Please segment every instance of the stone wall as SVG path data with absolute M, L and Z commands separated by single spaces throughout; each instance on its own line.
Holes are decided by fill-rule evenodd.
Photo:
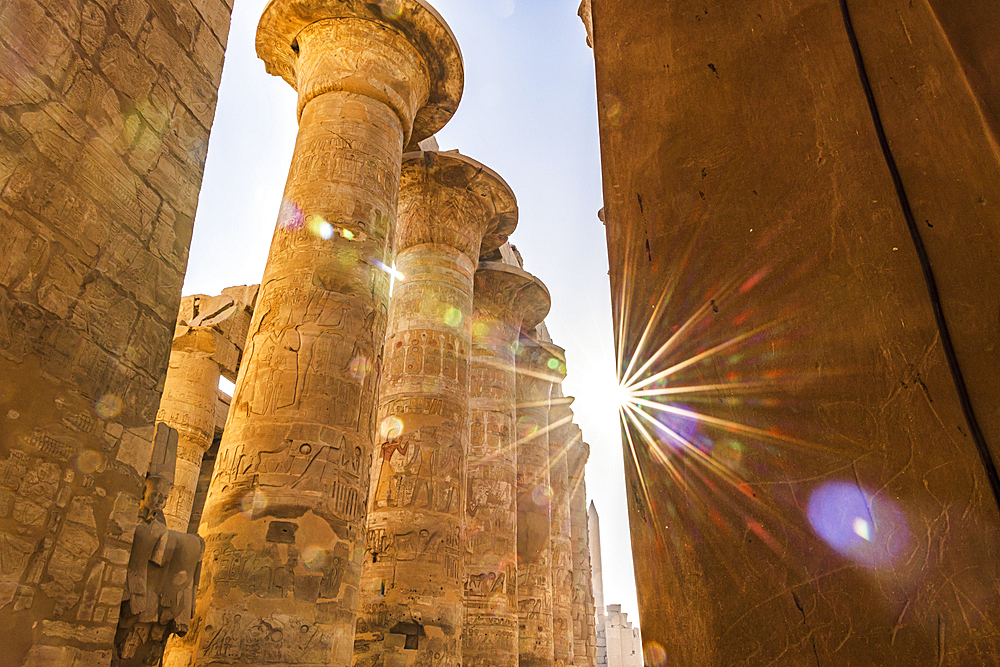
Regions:
M 1000 200 L 1000 152 L 996 138 L 999 47 L 995 1 L 849 0 L 853 36 L 839 3 L 816 0 L 762 0 L 754 3 L 593 0 L 592 7 L 612 295 L 625 383 L 639 391 L 627 413 L 625 466 L 643 639 L 662 664 L 697 667 L 736 664 L 965 665 L 998 663 L 1000 518 L 985 457 L 1000 455 L 1000 326 Z M 969 406 L 986 437 L 977 447 Z M 940 299 L 932 298 L 925 271 L 930 265 Z M 885 134 L 879 137 L 872 101 Z
M 155 415 L 164 379 L 227 38 L 231 8 L 230 0 L 11 0 L 0 5 L 0 473 L 0 633 L 6 640 L 0 665 L 100 665 L 108 663 Z

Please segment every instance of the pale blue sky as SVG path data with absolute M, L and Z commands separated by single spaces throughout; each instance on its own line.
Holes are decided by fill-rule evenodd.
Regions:
M 615 397 L 614 353 L 604 228 L 595 214 L 602 205 L 599 144 L 592 51 L 586 45 L 584 28 L 576 13 L 579 0 L 430 0 L 455 32 L 466 62 L 465 94 L 456 116 L 437 136 L 442 150 L 456 149 L 494 169 L 510 184 L 519 199 L 520 223 L 511 240 L 523 254 L 525 269 L 538 276 L 550 289 L 554 303 L 547 324 L 554 341 L 567 350 L 569 373 L 563 389 L 575 398 L 576 419 L 592 449 L 587 471 L 588 492 L 601 514 L 605 602 L 617 603 L 638 620 L 624 490 L 622 452 Z M 279 78 L 268 76 L 253 50 L 255 29 L 266 0 L 237 0 L 196 222 L 184 294 L 216 294 L 227 286 L 260 282 L 292 152 L 296 130 L 294 91 Z

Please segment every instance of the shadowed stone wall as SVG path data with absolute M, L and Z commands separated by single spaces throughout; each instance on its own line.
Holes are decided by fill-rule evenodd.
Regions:
M 0 554 L 0 633 L 4 638 L 3 665 L 104 665 L 109 659 L 155 415 L 166 369 L 229 26 L 230 3 L 219 0 L 126 1 L 100 0 L 12 0 L 0 4 Z
M 626 413 L 625 462 L 642 631 L 648 663 L 698 667 L 738 664 L 983 665 L 1000 661 L 1000 517 L 983 457 L 1000 457 L 1000 325 L 1000 153 L 997 142 L 998 43 L 996 2 L 847 1 L 862 66 L 858 66 L 840 3 L 817 0 L 730 2 L 592 0 L 612 292 L 622 377 L 634 392 Z M 923 244 L 955 352 L 950 360 L 916 240 Z M 959 367 L 985 441 L 978 449 L 953 368 Z M 884 132 L 882 147 L 860 73 L 865 72 Z

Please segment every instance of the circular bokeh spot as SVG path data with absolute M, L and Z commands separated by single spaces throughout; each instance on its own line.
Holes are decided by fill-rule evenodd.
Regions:
M 245 515 L 254 516 L 266 509 L 268 503 L 266 495 L 264 492 L 257 490 L 246 493 L 241 500 L 241 510 Z
M 401 435 L 403 428 L 403 424 L 401 420 L 394 416 L 390 416 L 383 419 L 380 425 L 380 432 L 382 440 L 391 440 Z
M 314 572 L 322 571 L 327 566 L 327 551 L 321 547 L 314 545 L 310 545 L 303 550 L 302 557 L 303 565 L 308 569 Z
M 122 407 L 122 401 L 116 394 L 105 394 L 95 403 L 95 411 L 102 419 L 109 420 L 115 418 L 121 413 Z
M 402 12 L 402 0 L 379 0 L 379 4 L 382 14 L 387 18 L 398 18 Z
M 909 539 L 909 535 L 904 515 L 891 501 L 865 492 L 855 483 L 847 481 L 825 483 L 814 490 L 808 503 L 807 516 L 815 532 L 837 553 L 859 564 L 874 569 L 892 568 L 904 551 Z
M 663 646 L 657 642 L 651 641 L 644 646 L 644 652 L 645 664 L 651 667 L 665 667 L 667 664 L 667 655 Z
M 103 461 L 103 457 L 100 453 L 93 450 L 84 450 L 77 456 L 76 465 L 77 469 L 84 475 L 90 475 L 95 473 L 102 467 Z

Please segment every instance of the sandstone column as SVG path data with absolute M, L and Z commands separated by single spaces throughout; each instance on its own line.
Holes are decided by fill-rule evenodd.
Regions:
M 156 421 L 167 424 L 178 432 L 177 456 L 174 483 L 163 511 L 168 529 L 181 532 L 187 532 L 202 457 L 212 444 L 215 428 L 215 411 L 220 375 L 219 364 L 212 358 L 216 348 L 213 333 L 208 327 L 179 327 L 173 341 L 167 375 Z
M 428 137 L 448 120 L 458 104 L 463 78 L 462 62 L 454 38 L 440 17 L 421 0 L 409 0 L 384 16 L 377 3 L 332 3 L 302 0 L 271 0 L 258 26 L 257 51 L 271 73 L 279 75 L 298 90 L 299 132 L 276 229 L 202 523 L 207 546 L 204 568 L 206 584 L 199 598 L 198 630 L 190 660 L 199 665 L 220 664 L 347 665 L 351 659 L 364 538 L 363 530 L 374 429 L 374 413 L 386 319 L 401 158 L 404 144 Z
M 463 667 L 515 667 L 518 663 L 517 534 L 517 460 L 515 444 L 515 350 L 521 328 L 532 328 L 543 320 L 549 309 L 550 299 L 547 289 L 539 280 L 517 267 L 498 262 L 483 262 L 476 273 L 472 339 L 470 421 L 471 425 L 466 508 L 465 577 L 466 624 L 463 635 Z
M 500 246 L 517 224 L 516 198 L 505 182 L 488 168 L 458 153 L 419 152 L 405 156 L 401 177 L 396 266 L 402 277 L 394 292 L 385 345 L 386 369 L 382 377 L 379 401 L 380 430 L 369 500 L 368 537 L 361 583 L 361 603 L 355 645 L 354 665 L 461 665 L 461 639 L 464 614 L 461 551 L 463 536 L 466 460 L 468 449 L 469 372 L 474 276 L 481 251 L 491 252 Z
M 219 296 L 193 295 L 182 298 L 177 320 L 165 384 L 156 419 L 175 429 L 179 435 L 174 483 L 163 510 L 168 529 L 188 533 L 203 456 L 213 443 L 216 424 L 216 409 L 220 376 L 235 380 L 244 348 L 258 286 L 229 287 Z
M 595 606 L 593 596 L 590 557 L 586 484 L 584 474 L 590 451 L 589 445 L 584 442 L 582 437 L 575 438 L 567 451 L 570 493 L 571 528 L 573 549 L 573 609 L 574 655 L 576 667 L 591 666 L 595 664 L 596 650 Z
M 550 519 L 549 436 L 548 412 L 552 385 L 562 381 L 565 373 L 565 358 L 561 349 L 553 345 L 529 338 L 522 338 L 518 346 L 516 394 L 517 398 L 517 437 L 518 493 L 517 498 L 518 544 L 519 663 L 523 667 L 541 667 L 554 665 L 552 563 Z
M 573 564 L 570 516 L 568 472 L 566 451 L 576 438 L 580 438 L 580 429 L 572 424 L 573 412 L 570 408 L 574 398 L 562 396 L 561 386 L 553 386 L 549 416 L 549 467 L 551 494 L 551 508 L 550 512 L 551 528 L 553 606 L 553 643 L 556 666 L 573 664 L 573 640 L 572 607 L 573 593 L 572 570 Z

